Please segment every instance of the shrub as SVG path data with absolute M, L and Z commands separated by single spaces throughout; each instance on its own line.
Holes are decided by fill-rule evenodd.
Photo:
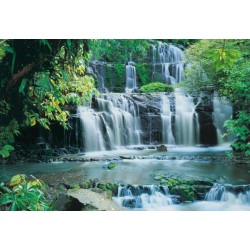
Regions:
M 29 181 L 26 180 L 27 176 L 22 174 L 13 176 L 9 184 L 9 185 L 0 182 L 0 209 L 4 210 L 19 211 L 44 211 L 49 210 L 49 206 L 45 198 L 44 194 L 45 188 L 45 184 L 40 180 L 31 175 L 31 180 Z
M 145 93 L 163 92 L 167 92 L 169 93 L 174 91 L 174 89 L 172 85 L 167 85 L 162 83 L 156 82 L 154 83 L 150 83 L 145 85 L 140 88 L 140 92 Z

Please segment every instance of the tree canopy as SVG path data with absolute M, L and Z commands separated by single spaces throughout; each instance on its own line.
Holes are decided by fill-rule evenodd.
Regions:
M 86 63 L 89 59 L 89 55 L 88 40 L 72 40 L 68 39 L 62 40 L 50 40 L 43 39 L 39 40 L 0 40 L 0 118 L 1 122 L 0 127 L 0 146 L 14 142 L 14 136 L 18 134 L 21 127 L 29 126 L 33 126 L 37 123 L 49 130 L 51 123 L 56 122 L 60 123 L 64 128 L 68 127 L 67 119 L 69 115 L 66 106 L 74 104 L 81 104 L 84 102 L 90 102 L 93 95 L 97 94 L 95 87 L 93 78 L 85 74 Z

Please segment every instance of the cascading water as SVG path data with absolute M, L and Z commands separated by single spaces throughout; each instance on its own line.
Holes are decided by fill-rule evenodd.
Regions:
M 130 208 L 134 208 L 149 209 L 164 207 L 173 204 L 173 202 L 169 194 L 169 191 L 167 186 L 148 185 L 130 185 L 126 186 L 119 186 L 118 190 L 118 194 L 117 197 L 113 197 L 113 199 L 118 205 Z
M 89 107 L 80 106 L 79 108 L 78 106 L 78 113 L 81 121 L 82 129 L 82 136 L 83 138 L 85 151 L 92 151 L 105 150 L 105 144 L 103 136 L 102 121 L 101 116 L 98 115 L 94 110 Z
M 137 85 L 136 84 L 136 69 L 133 62 L 128 62 L 128 64 L 126 66 L 126 85 L 125 92 L 130 93 L 135 89 L 136 89 Z
M 177 89 L 175 91 L 175 108 L 176 112 L 175 114 L 176 136 L 176 143 L 179 145 L 194 145 L 199 143 L 200 126 L 199 123 L 198 115 L 195 110 L 197 105 L 200 103 L 198 102 L 195 106 L 194 102 L 193 97 L 192 97 L 188 95 L 187 96 L 183 94 Z
M 205 199 L 208 201 L 217 201 L 226 202 L 232 204 L 242 205 L 249 204 L 250 202 L 250 187 L 249 185 L 241 186 L 234 186 L 227 184 L 228 185 L 218 184 L 216 183 L 206 195 Z
M 153 54 L 153 70 L 152 81 L 155 81 L 157 77 L 155 75 L 160 74 L 162 79 L 164 83 L 174 84 L 180 82 L 183 78 L 184 65 L 183 58 L 184 54 L 182 50 L 175 46 L 166 44 L 161 42 L 158 42 L 158 47 L 154 46 L 155 45 L 152 46 Z M 161 67 L 161 72 L 157 70 L 157 66 L 160 65 Z
M 162 142 L 164 143 L 171 144 L 175 144 L 175 140 L 172 131 L 172 114 L 170 106 L 170 103 L 167 95 L 163 94 L 161 96 L 161 111 L 162 129 Z
M 216 127 L 218 144 L 220 144 L 232 141 L 232 137 L 228 136 L 224 136 L 222 139 L 222 135 L 227 131 L 225 127 L 224 128 L 224 123 L 225 121 L 230 119 L 232 115 L 233 109 L 232 111 L 232 107 L 229 101 L 224 97 L 217 97 L 219 96 L 215 94 L 213 98 L 213 110 L 214 110 L 212 114 L 215 127 Z
M 128 96 L 121 94 L 108 94 L 96 99 L 96 106 L 95 110 L 85 107 L 79 107 L 78 111 L 82 126 L 82 130 L 83 146 L 86 151 L 91 151 L 106 150 L 115 149 L 120 146 L 131 145 L 135 145 L 140 144 L 140 120 L 138 114 L 138 109 L 135 103 Z

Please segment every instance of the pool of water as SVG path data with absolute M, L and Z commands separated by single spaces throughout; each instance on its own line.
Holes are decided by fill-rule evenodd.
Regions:
M 168 152 L 159 152 L 155 149 L 137 150 L 121 149 L 121 150 L 86 153 L 82 158 L 97 157 L 124 156 L 134 156 L 141 157 L 142 159 L 126 159 L 117 161 L 117 167 L 111 171 L 103 167 L 108 163 L 107 161 L 89 162 L 65 162 L 41 163 L 30 163 L 11 165 L 0 165 L 0 176 L 2 180 L 7 180 L 12 176 L 19 173 L 37 175 L 61 173 L 67 175 L 69 171 L 79 171 L 79 175 L 84 173 L 87 178 L 103 180 L 107 181 L 134 184 L 153 184 L 159 182 L 153 179 L 153 174 L 163 174 L 173 178 L 182 178 L 186 179 L 193 178 L 206 178 L 211 180 L 220 179 L 226 183 L 237 184 L 250 184 L 250 168 L 249 164 L 238 164 L 231 162 L 225 161 L 224 158 L 231 149 L 220 147 L 169 147 Z M 162 156 L 172 157 L 178 157 L 173 160 L 166 160 Z M 143 156 L 148 158 L 144 160 Z M 159 161 L 157 158 L 159 155 Z

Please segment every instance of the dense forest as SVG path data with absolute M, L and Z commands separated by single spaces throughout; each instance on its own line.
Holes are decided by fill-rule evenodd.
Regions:
M 121 93 L 125 92 L 126 65 L 135 65 L 137 81 L 137 88 L 132 92 L 137 94 L 162 92 L 171 93 L 174 89 L 181 88 L 189 95 L 214 94 L 227 99 L 233 107 L 233 114 L 231 118 L 225 121 L 224 125 L 228 131 L 221 136 L 233 135 L 235 139 L 231 142 L 232 152 L 229 157 L 233 158 L 235 154 L 246 158 L 250 156 L 250 40 L 237 39 L 233 40 L 222 39 L 218 40 L 172 39 L 126 39 L 122 40 L 116 39 L 86 40 L 64 39 L 50 40 L 46 39 L 34 40 L 25 39 L 21 40 L 1 39 L 0 44 L 0 159 L 6 164 L 10 156 L 19 150 L 27 141 L 29 135 L 38 131 L 51 131 L 55 128 L 61 127 L 64 132 L 73 130 L 70 118 L 78 105 L 90 105 L 92 101 L 103 93 L 111 92 L 116 93 Z M 184 59 L 184 76 L 175 84 L 165 83 L 159 75 L 152 79 L 151 69 L 154 50 L 159 44 L 172 45 L 185 52 Z M 5 195 L 2 204 L 8 204 L 12 192 L 10 187 L 16 187 L 20 183 L 27 188 L 33 187 L 36 193 L 37 200 L 33 197 L 25 197 L 25 199 L 35 201 L 27 204 L 20 202 L 19 207 L 12 204 L 12 210 L 31 210 L 48 210 L 43 193 L 45 185 L 41 180 L 34 178 L 28 181 L 24 175 L 17 175 L 10 183 L 8 187 L 1 183 L 2 190 Z M 105 64 L 105 87 L 93 68 L 100 67 Z M 108 165 L 111 169 L 116 166 Z

